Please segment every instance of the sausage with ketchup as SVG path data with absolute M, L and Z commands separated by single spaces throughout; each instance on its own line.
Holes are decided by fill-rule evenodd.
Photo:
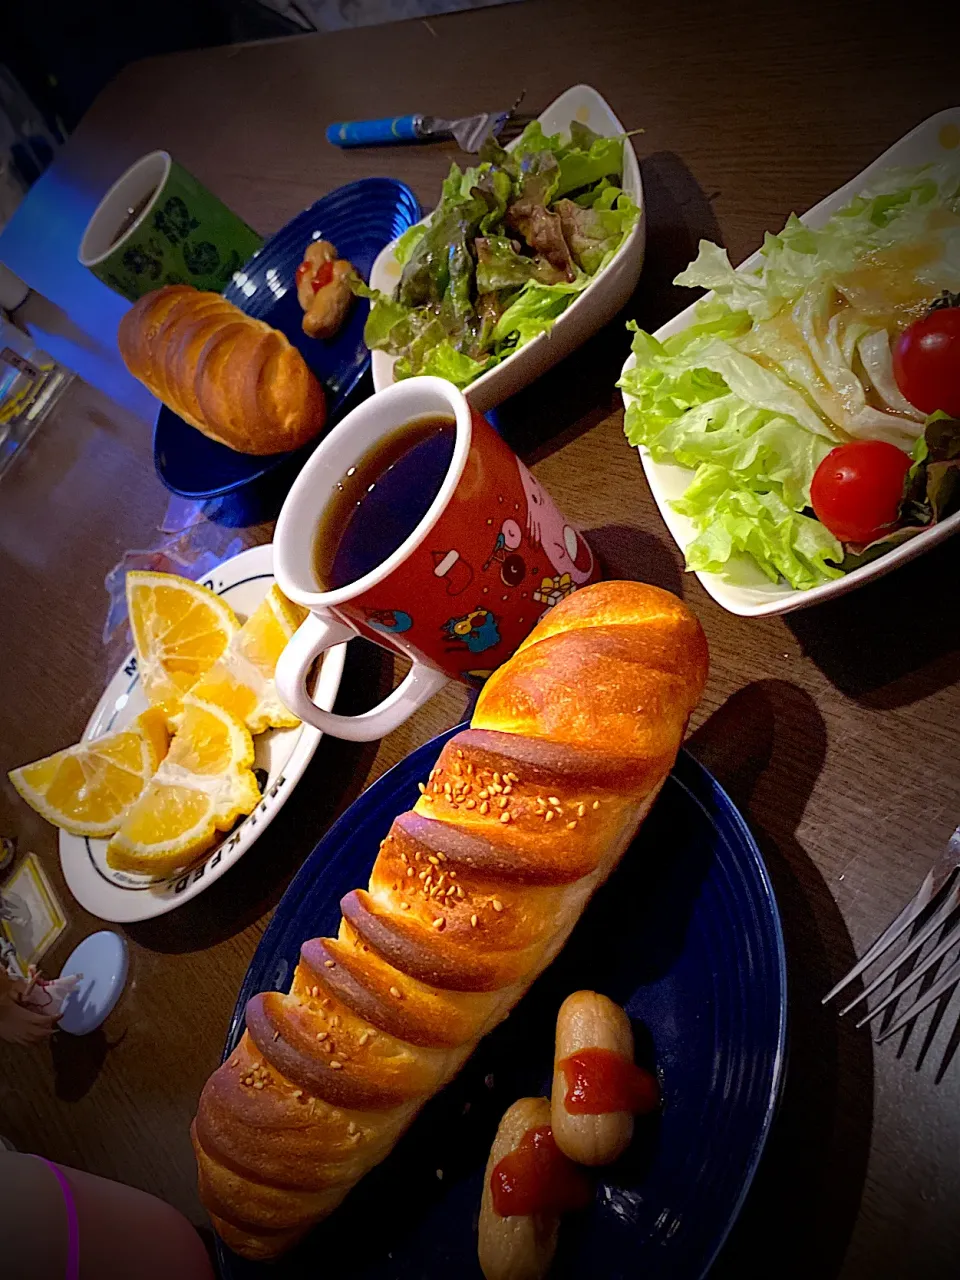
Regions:
M 558 1149 L 550 1129 L 550 1104 L 546 1098 L 522 1098 L 512 1105 L 502 1117 L 485 1170 L 479 1225 L 479 1261 L 486 1280 L 540 1280 L 548 1271 L 555 1252 L 561 1213 L 585 1206 L 593 1196 L 589 1182 Z
M 625 1151 L 633 1137 L 634 1116 L 655 1110 L 659 1104 L 659 1088 L 655 1077 L 634 1064 L 634 1042 L 630 1021 L 623 1009 L 603 995 L 590 991 L 575 992 L 564 1001 L 558 1014 L 551 1107 L 551 1124 L 557 1145 L 563 1153 L 580 1164 L 592 1166 L 609 1164 Z
M 339 329 L 351 304 L 353 297 L 349 282 L 354 273 L 353 265 L 338 256 L 335 246 L 324 239 L 310 242 L 305 250 L 303 259 L 296 273 L 298 300 L 305 313 L 302 322 L 303 330 L 309 337 L 332 338 Z

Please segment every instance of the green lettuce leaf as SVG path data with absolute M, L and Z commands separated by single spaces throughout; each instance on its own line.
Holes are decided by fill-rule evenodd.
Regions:
M 587 150 L 571 147 L 559 159 L 559 179 L 555 192 L 555 198 L 559 198 L 568 193 L 594 184 L 606 178 L 618 177 L 622 173 L 623 161 L 623 137 L 597 138 Z
M 389 340 L 390 334 L 396 326 L 406 320 L 410 309 L 384 294 L 377 294 L 374 299 L 364 327 L 364 341 L 369 348 L 376 349 L 384 347 Z
M 470 197 L 464 200 L 456 199 L 436 211 L 425 232 L 416 242 L 404 267 L 397 294 L 399 300 L 409 307 L 442 303 L 457 269 L 456 256 L 476 235 L 482 220 L 488 211 L 487 203 L 480 197 Z
M 592 129 L 580 120 L 572 119 L 569 126 L 569 146 L 574 149 L 589 150 L 595 142 L 603 140 L 603 136 Z
M 503 151 L 504 156 L 513 156 L 517 162 L 526 157 L 535 155 L 547 151 L 559 159 L 570 147 L 570 139 L 561 133 L 546 135 L 539 120 L 532 120 L 524 129 L 510 152 Z
M 695 470 L 694 481 L 674 507 L 693 521 L 698 535 L 686 550 L 688 569 L 722 573 L 737 554 L 749 555 L 772 581 L 781 576 L 797 589 L 805 589 L 839 575 L 843 549 L 820 523 L 805 514 L 814 472 L 835 443 L 797 421 L 790 411 L 794 401 L 741 362 L 732 342 L 749 324 L 749 317 L 715 302 L 700 304 L 696 324 L 662 343 L 633 325 L 636 366 L 625 373 L 619 385 L 632 397 L 625 414 L 625 431 L 630 444 L 646 446 L 655 460 L 675 462 Z
M 960 508 L 960 420 L 951 417 L 943 411 L 938 411 L 928 418 L 923 435 L 917 440 L 913 453 L 914 461 L 907 478 L 900 517 L 922 524 L 939 522 Z
M 773 488 L 766 490 L 731 484 L 731 475 L 725 468 L 706 465 L 698 469 L 695 479 L 682 498 L 672 504 L 679 512 L 693 519 L 700 533 L 686 548 L 687 567 L 695 571 L 721 573 L 735 554 L 744 553 L 752 558 L 772 582 L 784 577 L 795 589 L 808 589 L 841 574 L 842 547 L 818 520 L 793 510 Z
M 555 158 L 559 171 L 556 185 L 548 198 L 558 198 L 566 194 L 622 174 L 624 136 L 603 137 L 579 122 L 571 121 L 569 137 L 562 134 L 546 135 L 539 121 L 533 121 L 522 133 L 511 153 L 519 161 L 524 172 L 528 172 L 532 160 L 548 155 Z
M 519 287 L 536 277 L 538 265 L 535 259 L 518 254 L 510 238 L 501 236 L 490 236 L 477 240 L 478 260 L 476 275 L 477 289 L 481 294 Z
M 510 176 L 502 170 L 490 169 L 475 189 L 488 199 L 489 210 L 480 221 L 479 232 L 482 236 L 494 233 L 497 227 L 501 225 L 512 194 L 512 182 Z
M 426 233 L 428 229 L 427 223 L 417 223 L 410 227 L 399 237 L 394 246 L 394 257 L 401 266 L 405 265 L 417 244 Z
M 513 348 L 523 345 L 535 337 L 547 331 L 568 306 L 573 297 L 589 284 L 589 277 L 581 273 L 572 283 L 562 282 L 550 285 L 531 281 L 526 284 L 500 317 L 493 331 L 493 337 L 496 344 L 508 343 Z
M 929 268 L 919 267 L 921 280 L 928 269 L 932 297 L 943 288 L 960 287 L 960 246 L 955 221 L 943 219 L 943 209 L 960 215 L 960 163 L 955 159 L 915 169 L 890 169 L 819 228 L 808 227 L 792 213 L 779 235 L 766 234 L 762 249 L 764 265 L 749 272 L 735 272 L 724 250 L 708 241 L 700 241 L 698 258 L 674 280 L 676 284 L 710 289 L 734 310 L 746 310 L 757 322 L 774 316 L 818 281 L 840 282 L 864 260 L 905 247 L 929 260 Z
M 449 341 L 443 340 L 425 352 L 421 365 L 416 370 L 412 369 L 408 357 L 401 357 L 394 366 L 394 376 L 398 381 L 415 373 L 442 377 L 459 387 L 465 387 L 498 362 L 496 357 L 477 360 L 455 349 Z

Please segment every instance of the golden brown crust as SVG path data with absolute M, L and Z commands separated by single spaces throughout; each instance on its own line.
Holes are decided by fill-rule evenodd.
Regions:
M 117 342 L 129 370 L 184 420 L 208 436 L 240 452 L 262 455 L 297 449 L 321 432 L 326 416 L 325 392 L 298 352 L 279 331 L 245 314 L 218 295 L 178 285 L 165 287 L 141 298 L 121 320 Z
M 592 894 L 614 868 L 670 770 L 707 673 L 706 645 L 698 623 L 680 601 L 656 588 L 630 583 L 605 583 L 577 592 L 546 616 L 509 662 L 491 677 L 477 704 L 472 727 L 446 743 L 413 811 L 398 816 L 381 846 L 367 887 L 345 895 L 339 936 L 305 942 L 289 995 L 265 992 L 249 1003 L 245 1037 L 203 1090 L 194 1131 L 202 1196 L 227 1244 L 247 1257 L 275 1257 L 339 1203 L 358 1179 L 386 1154 L 426 1100 L 454 1075 L 482 1035 L 499 1023 L 558 951 Z
M 131 372 L 142 381 L 155 395 L 157 383 L 152 373 L 151 348 L 158 332 L 171 308 L 183 297 L 191 293 L 189 286 L 166 286 L 139 299 L 122 318 L 118 332 L 118 343 L 121 354 Z

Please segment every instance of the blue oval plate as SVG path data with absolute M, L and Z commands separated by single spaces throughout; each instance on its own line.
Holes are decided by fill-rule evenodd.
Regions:
M 720 786 L 688 753 L 681 752 L 672 775 L 621 866 L 596 896 L 560 955 L 504 1023 L 483 1041 L 458 1077 L 427 1106 L 393 1153 L 358 1185 L 340 1209 L 276 1264 L 250 1264 L 218 1243 L 221 1274 L 228 1280 L 275 1280 L 346 1274 L 361 1280 L 482 1280 L 476 1253 L 477 1220 L 486 1158 L 502 1112 L 521 1095 L 550 1094 L 556 1010 L 567 994 L 582 987 L 600 990 L 625 1006 L 637 1030 L 638 1056 L 656 1063 L 664 1099 L 662 1115 L 639 1123 L 633 1145 L 620 1162 L 599 1172 L 593 1206 L 564 1220 L 552 1278 L 696 1280 L 707 1272 L 738 1213 L 756 1168 L 778 1100 L 783 1069 L 786 1023 L 786 968 L 778 910 L 761 855 L 741 816 Z M 240 993 L 224 1057 L 241 1037 L 245 1004 L 258 991 L 288 988 L 303 939 L 337 932 L 342 894 L 367 881 L 377 850 L 394 817 L 418 800 L 417 787 L 456 728 L 420 748 L 374 783 L 331 828 L 290 885 L 257 949 Z
M 332 341 L 312 339 L 303 334 L 294 276 L 308 242 L 322 238 L 330 240 L 366 280 L 379 251 L 420 218 L 420 205 L 410 188 L 391 178 L 369 178 L 337 188 L 286 224 L 234 277 L 222 295 L 246 313 L 280 330 L 298 349 L 326 389 L 329 423 L 335 421 L 349 396 L 370 364 L 370 353 L 362 338 L 369 307 L 367 300 L 355 300 L 346 323 Z M 154 449 L 156 471 L 166 487 L 180 496 L 200 500 L 223 496 L 258 480 L 295 458 L 290 452 L 260 457 L 239 453 L 205 436 L 162 405 L 155 426 Z M 298 451 L 305 461 L 315 444 L 315 440 Z

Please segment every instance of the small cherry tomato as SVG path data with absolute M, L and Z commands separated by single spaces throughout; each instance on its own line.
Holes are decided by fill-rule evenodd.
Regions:
M 907 400 L 926 415 L 941 409 L 952 417 L 960 417 L 960 306 L 939 306 L 908 326 L 897 338 L 893 351 L 893 370 L 898 387 Z
M 811 486 L 811 501 L 817 517 L 840 542 L 869 543 L 880 537 L 897 522 L 905 477 L 911 465 L 911 457 L 893 444 L 877 440 L 852 442 L 833 449 L 817 468 Z

